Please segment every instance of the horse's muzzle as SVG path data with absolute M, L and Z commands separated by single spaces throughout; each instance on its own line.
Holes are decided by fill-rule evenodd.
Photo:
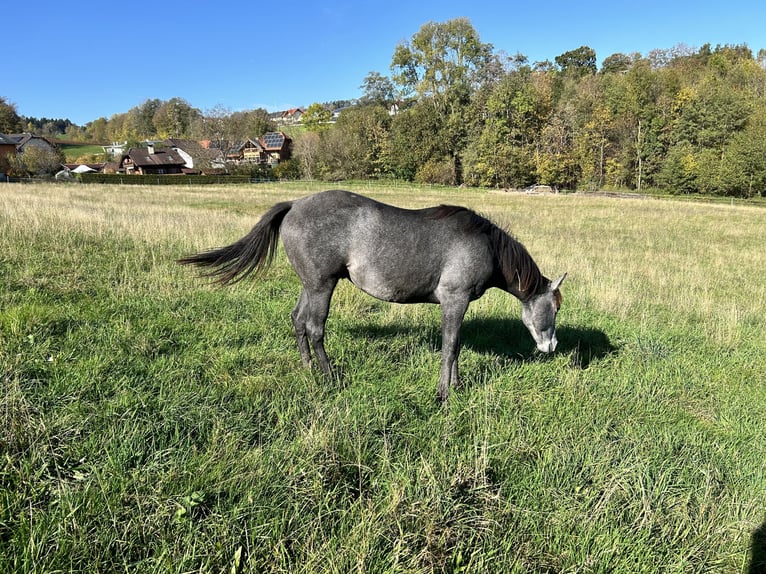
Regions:
M 547 341 L 542 342 L 537 345 L 538 350 L 543 353 L 550 353 L 554 352 L 556 348 L 558 343 L 556 337 L 554 336 Z

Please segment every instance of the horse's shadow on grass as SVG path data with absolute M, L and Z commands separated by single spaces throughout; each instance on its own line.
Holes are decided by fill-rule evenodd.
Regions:
M 511 361 L 520 362 L 543 356 L 536 351 L 531 335 L 519 319 L 473 318 L 464 321 L 461 331 L 462 347 L 484 354 L 490 354 L 503 357 Z M 587 369 L 592 362 L 614 354 L 619 350 L 611 343 L 607 334 L 600 330 L 587 328 L 560 326 L 557 330 L 558 345 L 555 353 L 571 354 L 573 367 Z M 395 323 L 383 326 L 358 323 L 345 329 L 352 335 L 371 338 L 390 338 L 402 336 L 413 337 L 420 340 L 424 344 L 437 348 L 442 345 L 439 331 L 419 325 L 407 323 Z
M 527 360 L 541 355 L 536 352 L 532 337 L 521 321 L 517 319 L 476 318 L 464 321 L 461 339 L 465 347 L 481 353 L 489 353 L 503 356 L 517 360 Z M 581 369 L 587 369 L 592 362 L 614 354 L 618 349 L 611 343 L 607 334 L 600 330 L 588 328 L 560 326 L 556 329 L 558 343 L 556 354 L 570 354 L 572 358 L 572 365 Z
M 747 572 L 747 574 L 761 574 L 766 573 L 766 521 L 761 526 L 754 531 L 752 535 L 751 542 L 750 560 Z

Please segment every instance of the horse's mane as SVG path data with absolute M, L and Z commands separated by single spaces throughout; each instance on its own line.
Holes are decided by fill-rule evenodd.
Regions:
M 425 217 L 429 219 L 455 219 L 460 223 L 464 232 L 482 234 L 487 235 L 499 268 L 509 289 L 517 290 L 523 298 L 540 293 L 547 286 L 547 281 L 540 271 L 536 263 L 523 245 L 507 232 L 486 218 L 465 207 L 448 205 L 441 205 L 423 210 Z

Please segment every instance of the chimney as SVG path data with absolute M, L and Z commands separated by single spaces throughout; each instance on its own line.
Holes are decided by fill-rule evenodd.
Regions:
M 153 142 L 148 142 L 147 146 L 147 150 L 149 155 L 154 155 L 155 151 Z

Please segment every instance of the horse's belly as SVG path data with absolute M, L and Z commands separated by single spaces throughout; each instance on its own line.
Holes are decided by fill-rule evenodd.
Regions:
M 416 279 L 412 277 L 399 276 L 395 273 L 387 275 L 362 269 L 356 269 L 351 264 L 348 268 L 349 280 L 362 291 L 376 298 L 384 301 L 402 303 L 437 302 L 434 293 L 435 286 L 425 278 Z

